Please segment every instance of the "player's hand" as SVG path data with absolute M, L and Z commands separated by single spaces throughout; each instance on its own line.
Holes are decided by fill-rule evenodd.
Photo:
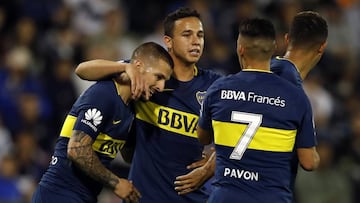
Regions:
M 176 179 L 174 183 L 175 185 L 175 189 L 178 193 L 179 195 L 183 195 L 191 192 L 201 187 L 204 183 L 206 181 L 212 176 L 213 172 L 209 167 L 212 163 L 211 162 L 216 160 L 212 160 L 208 164 L 209 159 L 214 152 L 216 148 L 212 147 L 207 150 L 203 152 L 203 159 L 202 159 L 187 166 L 188 169 L 193 169 L 192 171 L 187 174 L 180 176 L 176 177 Z
M 205 164 L 208 160 L 211 155 L 215 150 L 214 146 L 213 148 L 212 146 L 208 151 L 204 151 L 202 154 L 202 159 L 191 164 L 187 166 L 187 169 L 194 169 L 202 166 L 205 165 Z
M 125 179 L 120 178 L 119 181 L 114 190 L 114 193 L 122 199 L 127 203 L 137 203 L 141 197 L 141 195 L 140 193 L 135 187 L 132 183 L 132 182 Z
M 175 185 L 175 189 L 178 193 L 179 195 L 183 195 L 191 192 L 201 187 L 208 178 L 207 172 L 205 168 L 201 167 L 197 167 L 199 168 L 196 168 L 190 172 L 188 174 L 176 177 L 176 179 L 174 183 Z
M 131 86 L 132 98 L 136 100 L 137 99 L 138 99 L 143 95 L 148 99 L 150 94 L 150 90 L 149 89 L 147 84 L 146 86 L 146 81 L 141 72 L 142 71 L 140 67 L 135 64 L 131 63 L 127 63 L 125 67 L 125 71 L 128 75 L 130 79 L 131 83 Z

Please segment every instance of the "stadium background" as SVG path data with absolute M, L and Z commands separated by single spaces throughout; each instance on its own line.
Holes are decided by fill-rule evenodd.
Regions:
M 129 1 L 109 0 L 0 0 L 0 202 L 27 203 L 37 182 L 48 165 L 54 144 L 65 116 L 78 95 L 91 83 L 77 78 L 73 72 L 76 65 L 83 61 L 98 58 L 116 60 L 129 58 L 133 49 L 143 41 L 155 41 L 162 44 L 162 20 L 166 14 L 181 6 L 189 6 L 198 10 L 202 16 L 205 32 L 205 50 L 198 66 L 215 70 L 227 74 L 237 72 L 239 66 L 235 51 L 238 21 L 246 17 L 260 16 L 271 19 L 276 26 L 278 37 L 278 46 L 277 55 L 282 55 L 284 51 L 283 37 L 293 16 L 301 10 L 316 10 L 327 19 L 329 27 L 328 47 L 321 61 L 304 82 L 304 87 L 312 103 L 319 140 L 319 151 L 322 162 L 320 169 L 313 173 L 299 172 L 296 188 L 298 203 L 360 203 L 360 197 L 360 76 L 360 22 L 360 0 L 303 0 L 299 1 L 283 0 L 226 0 L 189 0 L 185 1 L 165 0 L 133 0 Z M 120 201 L 106 190 L 100 196 L 100 203 L 118 202 Z M 126 174 L 127 166 L 118 161 L 123 168 L 118 173 Z

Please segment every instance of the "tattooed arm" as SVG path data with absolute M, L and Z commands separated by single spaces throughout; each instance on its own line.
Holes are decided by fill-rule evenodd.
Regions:
M 92 148 L 93 140 L 90 136 L 85 133 L 81 131 L 74 131 L 69 141 L 67 153 L 68 153 L 68 158 L 82 170 L 88 175 L 95 180 L 100 181 L 103 185 L 112 189 L 116 195 L 123 199 L 127 202 L 138 202 L 140 194 L 137 190 L 132 183 L 125 179 L 120 178 L 113 173 L 104 166 L 100 161 L 98 157 Z

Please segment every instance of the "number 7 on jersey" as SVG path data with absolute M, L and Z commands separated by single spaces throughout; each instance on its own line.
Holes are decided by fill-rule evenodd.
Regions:
M 237 160 L 241 160 L 242 157 L 245 151 L 256 133 L 262 122 L 262 115 L 260 114 L 248 113 L 244 112 L 232 111 L 231 117 L 231 121 L 235 122 L 244 123 L 248 124 L 245 130 L 241 136 L 240 137 L 236 145 L 229 158 L 232 159 Z

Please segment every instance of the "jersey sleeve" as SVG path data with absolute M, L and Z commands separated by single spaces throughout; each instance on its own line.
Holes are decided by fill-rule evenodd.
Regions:
M 306 95 L 304 93 L 304 100 L 303 98 L 304 104 L 303 102 L 304 107 L 304 111 L 302 120 L 297 133 L 295 145 L 296 148 L 308 148 L 313 147 L 317 145 L 317 141 L 315 129 L 315 126 L 312 112 L 311 105 Z
M 109 97 L 107 97 L 104 91 L 111 91 L 107 90 L 96 84 L 92 86 L 80 96 L 78 100 L 77 105 L 78 116 L 73 129 L 81 131 L 89 135 L 94 139 L 95 139 L 102 130 L 112 114 L 111 107 L 114 107 Z

